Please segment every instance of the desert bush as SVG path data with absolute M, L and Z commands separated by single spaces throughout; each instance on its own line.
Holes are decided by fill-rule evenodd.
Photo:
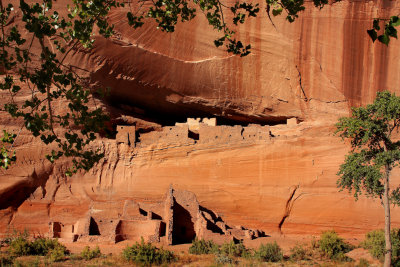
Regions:
M 52 251 L 56 249 L 59 251 L 64 251 L 65 254 L 67 254 L 67 250 L 65 246 L 60 243 L 59 243 L 57 239 L 43 238 L 36 238 L 31 244 L 32 250 L 32 254 L 35 255 L 40 255 L 44 256 L 49 254 Z
M 327 231 L 322 233 L 321 238 L 318 243 L 320 252 L 326 257 L 335 260 L 344 261 L 348 261 L 351 259 L 347 257 L 346 258 L 345 253 L 349 252 L 352 248 L 353 247 L 349 244 L 345 243 L 342 238 L 339 237 L 336 232 L 332 230 L 333 231 Z
M 29 255 L 51 256 L 52 253 L 59 254 L 63 253 L 64 256 L 68 254 L 68 251 L 65 246 L 60 243 L 55 238 L 55 240 L 47 238 L 38 238 L 33 241 L 31 241 L 26 238 L 22 236 L 19 236 L 11 241 L 9 245 L 8 251 L 11 256 L 15 257 Z
M 89 260 L 103 256 L 98 246 L 96 246 L 96 248 L 92 250 L 91 250 L 89 246 L 86 246 L 81 253 L 81 257 L 86 260 Z
M 21 237 L 18 237 L 16 238 L 10 242 L 8 250 L 9 254 L 14 257 L 29 255 L 33 255 L 33 253 L 32 242 L 31 242 L 25 238 Z
M 12 241 L 13 241 L 19 238 L 27 240 L 29 236 L 29 233 L 27 229 L 23 230 L 25 231 L 20 231 L 15 229 L 9 230 L 11 229 L 7 229 L 7 231 L 6 235 L 0 242 L 0 246 L 6 245 L 10 245 Z
M 158 248 L 149 243 L 145 243 L 142 238 L 141 243 L 136 242 L 134 245 L 126 247 L 123 251 L 123 256 L 127 261 L 134 262 L 138 264 L 148 265 L 155 264 L 159 264 L 157 265 L 169 263 L 175 260 L 175 255 L 170 251 L 162 249 L 158 249 Z
M 203 239 L 199 240 L 197 238 L 191 242 L 193 243 L 189 249 L 189 253 L 192 254 L 200 255 L 201 254 L 211 254 L 218 253 L 219 251 L 219 246 L 212 241 L 211 240 L 207 241 Z
M 58 246 L 51 250 L 50 249 L 48 256 L 51 262 L 57 262 L 65 260 L 67 255 L 67 250 L 62 246 Z
M 365 241 L 361 243 L 362 247 L 368 250 L 373 257 L 382 261 L 384 260 L 385 246 L 385 238 L 383 230 L 375 230 L 367 233 L 366 236 Z M 394 266 L 400 265 L 400 229 L 394 229 L 391 231 L 392 249 L 392 262 Z
M 259 260 L 261 261 L 270 262 L 277 262 L 283 259 L 283 256 L 282 251 L 278 244 L 275 242 L 273 243 L 269 243 L 260 245 L 259 249 L 255 252 L 254 257 Z
M 226 265 L 227 264 L 235 264 L 236 262 L 232 256 L 228 254 L 224 254 L 218 253 L 215 256 L 215 262 L 218 264 Z
M 224 243 L 223 246 L 222 244 L 219 250 L 219 254 L 226 255 L 233 257 L 248 257 L 249 252 L 250 253 L 246 247 L 241 242 L 237 244 L 236 244 L 232 241 L 228 243 Z
M 305 245 L 298 244 L 296 245 L 290 249 L 290 259 L 294 261 L 309 260 L 311 254 L 305 246 Z

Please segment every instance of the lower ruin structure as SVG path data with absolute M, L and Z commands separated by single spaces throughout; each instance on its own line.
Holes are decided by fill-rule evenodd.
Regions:
M 126 200 L 122 207 L 120 202 L 93 202 L 91 207 L 86 217 L 79 219 L 74 225 L 65 225 L 61 222 L 51 222 L 49 235 L 54 238 L 58 238 L 65 242 L 85 241 L 108 242 L 119 242 L 124 240 L 139 241 L 143 238 L 146 242 L 161 242 L 168 245 L 190 243 L 196 238 L 210 240 L 220 243 L 232 241 L 236 242 L 246 239 L 253 239 L 265 235 L 263 231 L 247 229 L 241 226 L 231 227 L 224 222 L 221 217 L 217 214 L 201 206 L 200 206 L 194 193 L 182 190 L 175 190 L 171 186 L 165 197 L 164 201 L 156 203 L 140 203 L 130 200 Z

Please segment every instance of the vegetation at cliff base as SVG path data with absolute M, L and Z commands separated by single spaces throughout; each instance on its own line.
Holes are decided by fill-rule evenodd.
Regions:
M 342 238 L 339 237 L 335 231 L 325 231 L 327 232 L 323 232 L 321 238 L 318 243 L 319 247 L 319 249 L 324 256 L 331 259 L 336 260 L 340 260 L 344 261 L 348 259 L 345 255 L 345 253 L 349 252 L 353 247 L 347 243 L 344 242 Z
M 150 243 L 147 243 L 142 239 L 140 243 L 138 242 L 131 246 L 126 247 L 123 251 L 122 254 L 125 260 L 139 264 L 148 265 L 156 264 L 157 265 L 166 264 L 171 262 L 175 260 L 175 255 L 171 251 L 157 248 Z
M 77 253 L 68 253 L 63 245 L 56 240 L 41 238 L 29 240 L 23 237 L 24 233 L 18 233 L 11 238 L 12 242 L 3 242 L 6 250 L 0 250 L 0 266 L 69 266 L 73 265 L 80 266 L 130 266 L 134 264 L 140 266 L 164 266 L 168 265 L 177 266 L 227 266 L 231 265 L 246 266 L 263 266 L 267 264 L 275 264 L 289 266 L 317 266 L 321 265 L 326 266 L 369 266 L 368 260 L 360 259 L 358 265 L 354 262 L 350 263 L 351 259 L 344 255 L 353 248 L 333 231 L 322 232 L 320 239 L 307 243 L 298 244 L 285 252 L 276 242 L 267 241 L 256 248 L 249 248 L 242 243 L 228 242 L 218 245 L 214 241 L 200 239 L 193 242 L 199 248 L 199 244 L 208 244 L 207 247 L 213 247 L 213 253 L 201 254 L 193 254 L 188 251 L 173 252 L 167 249 L 157 247 L 143 240 L 114 253 L 114 255 L 109 253 L 102 254 L 99 247 L 91 248 L 87 246 Z M 18 244 L 25 252 L 10 254 L 11 244 Z M 372 244 L 368 236 L 364 244 Z M 373 237 L 373 244 L 375 244 L 375 237 Z
M 380 229 L 381 230 L 375 230 L 367 233 L 364 242 L 360 245 L 364 248 L 368 250 L 373 257 L 383 262 L 385 255 L 385 234 L 384 230 Z M 393 229 L 391 230 L 392 254 L 392 264 L 397 267 L 400 263 L 400 229 Z

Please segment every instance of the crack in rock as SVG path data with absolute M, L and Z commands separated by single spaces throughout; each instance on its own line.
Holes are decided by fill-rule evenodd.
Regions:
M 286 204 L 283 217 L 282 218 L 278 225 L 278 227 L 281 234 L 282 232 L 282 227 L 285 221 L 290 215 L 291 212 L 294 205 L 295 200 L 296 200 L 303 194 L 301 194 L 295 198 L 294 197 L 296 193 L 296 192 L 300 186 L 301 185 L 295 185 L 293 189 L 286 203 Z

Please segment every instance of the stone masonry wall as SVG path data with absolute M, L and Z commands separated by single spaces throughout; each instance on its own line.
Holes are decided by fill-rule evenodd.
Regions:
M 143 147 L 155 144 L 170 146 L 193 145 L 197 143 L 202 144 L 222 144 L 245 141 L 265 141 L 269 140 L 271 135 L 270 126 L 263 126 L 256 124 L 251 124 L 247 126 L 242 126 L 238 125 L 232 126 L 223 125 L 217 126 L 215 118 L 207 119 L 209 118 L 195 118 L 197 119 L 188 118 L 186 123 L 176 123 L 175 126 L 167 126 L 162 128 L 162 131 L 155 131 L 140 134 L 139 141 L 136 145 Z M 132 136 L 131 132 L 133 128 L 126 129 L 130 126 L 117 126 L 118 133 L 117 136 L 117 142 L 128 143 L 126 131 Z M 290 127 L 297 123 L 296 118 L 288 120 L 287 125 Z

